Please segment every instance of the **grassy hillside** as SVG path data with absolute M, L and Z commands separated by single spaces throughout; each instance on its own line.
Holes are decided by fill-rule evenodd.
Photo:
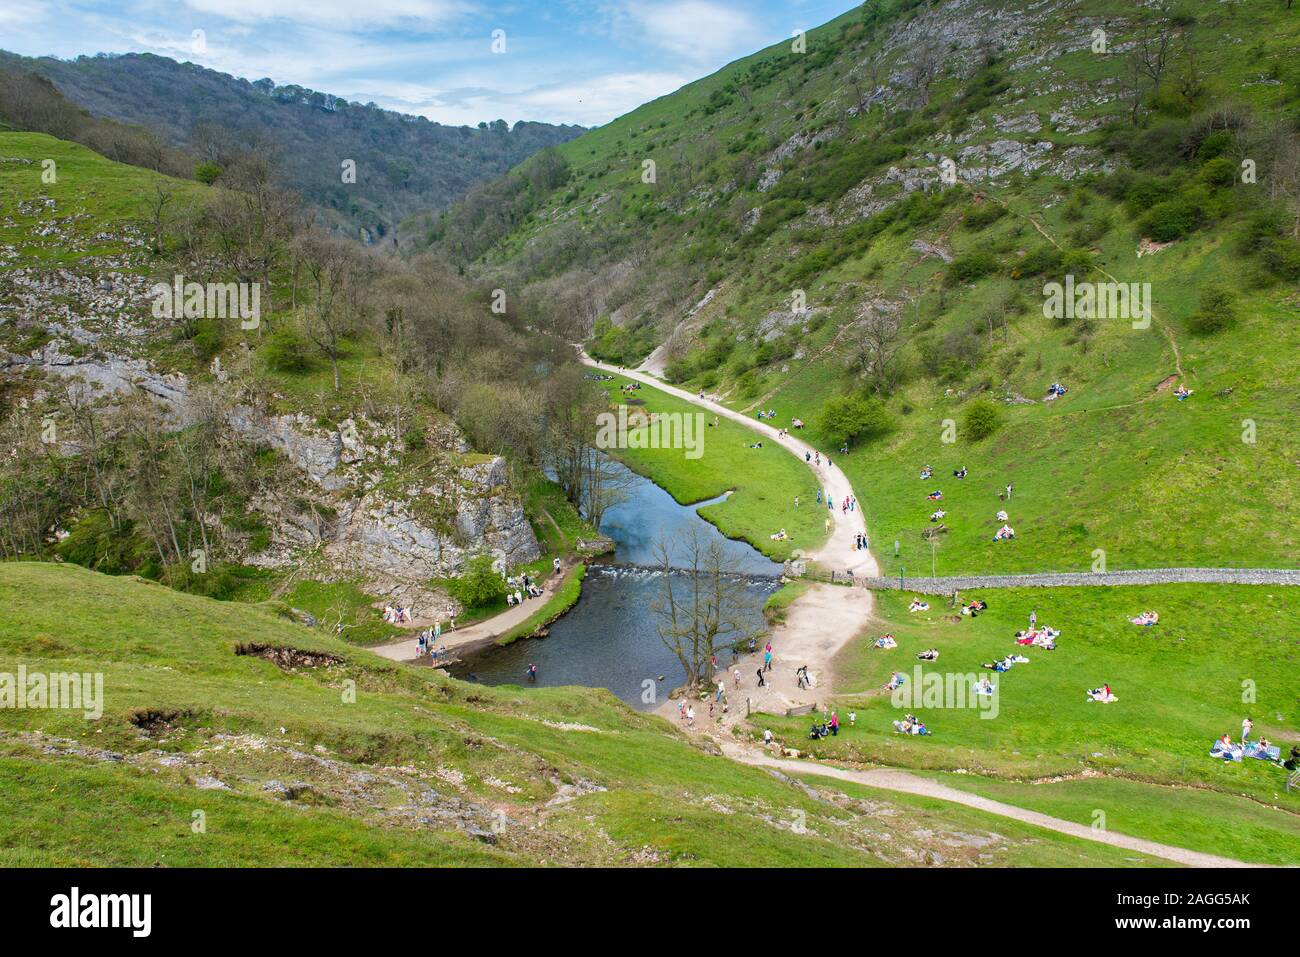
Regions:
M 776 408 L 779 426 L 798 416 L 828 452 L 851 439 L 844 467 L 861 490 L 882 568 L 930 568 L 928 491 L 941 488 L 950 506 L 936 554 L 939 573 L 1175 565 L 1292 565 L 1297 549 L 1294 391 L 1300 207 L 1295 163 L 1300 94 L 1300 12 L 1272 0 L 1140 8 L 1106 0 L 954 4 L 936 0 L 878 0 L 808 33 L 803 53 L 783 42 L 559 147 L 569 167 L 559 186 L 526 164 L 492 195 L 511 205 L 511 217 L 487 216 L 474 199 L 450 211 L 427 237 L 492 286 L 511 288 L 524 319 L 571 334 L 577 320 L 595 356 L 632 365 L 651 354 L 670 380 L 712 392 L 739 409 Z M 1069 276 L 1080 282 L 1149 283 L 1154 312 L 1145 329 L 1126 318 L 1047 318 L 1044 287 Z M 881 410 L 867 421 L 824 423 L 827 402 L 846 395 Z M 999 493 L 1009 482 L 1017 489 L 1008 511 L 1016 542 L 993 545 Z M 997 410 L 991 436 L 967 427 L 971 408 L 988 402 Z M 1143 50 L 1165 56 L 1159 76 L 1142 74 Z M 1042 401 L 1055 381 L 1069 389 L 1057 402 Z M 916 477 L 925 463 L 937 477 L 923 488 Z M 948 476 L 963 465 L 972 477 L 958 484 Z M 1179 383 L 1194 391 L 1184 403 L 1172 395 Z
M 0 793 L 7 810 L 0 828 L 0 860 L 9 865 L 423 864 L 854 865 L 909 863 L 935 853 L 950 864 L 1148 864 L 1141 856 L 1068 839 L 968 811 L 871 793 L 846 800 L 838 791 L 808 792 L 790 781 L 701 752 L 660 719 L 637 714 L 602 690 L 483 688 L 446 679 L 428 670 L 396 666 L 277 617 L 274 609 L 234 605 L 177 593 L 145 581 L 104 576 L 73 566 L 0 564 L 0 673 L 99 672 L 104 675 L 104 715 L 88 722 L 79 711 L 0 709 Z
M 533 122 L 517 122 L 513 128 L 488 116 L 481 128 L 446 126 L 290 84 L 278 85 L 269 77 L 252 82 L 192 64 L 150 54 L 79 57 L 71 60 L 23 57 L 0 51 L 0 68 L 18 76 L 34 74 L 49 81 L 72 103 L 94 115 L 147 129 L 161 142 L 190 154 L 189 176 L 201 161 L 224 165 L 223 156 L 252 144 L 271 153 L 285 180 L 354 236 L 364 228 L 373 242 L 383 241 L 402 219 L 418 211 L 444 208 L 480 180 L 501 174 L 533 153 L 574 137 L 582 128 Z M 5 119 L 41 123 L 49 112 L 27 110 L 17 103 Z M 356 182 L 344 184 L 340 166 L 346 159 L 356 163 Z M 68 137 L 64 127 L 19 126 Z
M 851 708 L 858 720 L 835 738 L 815 743 L 805 740 L 808 719 L 761 718 L 793 747 L 809 747 L 820 756 L 959 773 L 942 775 L 945 781 L 1014 803 L 1088 823 L 1092 810 L 1103 810 L 1114 830 L 1201 850 L 1275 863 L 1300 861 L 1300 794 L 1286 789 L 1284 769 L 1255 759 L 1232 764 L 1208 757 L 1211 743 L 1226 731 L 1236 741 L 1243 717 L 1253 717 L 1255 738 L 1266 737 L 1285 753 L 1300 737 L 1297 715 L 1298 610 L 1283 590 L 1266 587 L 1174 585 L 1153 587 L 997 590 L 978 592 L 990 608 L 972 619 L 933 599 L 929 612 L 909 613 L 907 593 L 878 593 L 879 617 L 872 633 L 846 647 L 837 661 L 836 698 L 842 723 Z M 914 686 L 917 665 L 927 672 L 986 675 L 999 688 L 998 711 L 991 719 L 975 708 L 894 707 L 884 687 L 893 672 L 902 672 Z M 1018 647 L 1012 637 L 1026 626 L 1031 609 L 1039 622 L 1062 630 L 1056 651 Z M 933 732 L 929 737 L 894 735 L 891 722 L 915 712 Z M 1001 675 L 983 669 L 981 665 L 1016 652 L 1031 659 Z M 1109 682 L 1119 701 L 1106 705 L 1086 701 L 1085 691 Z M 1146 629 L 1127 620 L 1148 608 L 1159 612 L 1160 624 Z M 868 639 L 887 632 L 896 636 L 897 649 L 876 649 Z M 919 662 L 914 655 L 932 647 L 941 651 L 938 663 Z

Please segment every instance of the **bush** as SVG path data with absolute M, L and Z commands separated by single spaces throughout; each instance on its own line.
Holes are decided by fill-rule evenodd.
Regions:
M 996 257 L 988 253 L 979 252 L 956 258 L 949 267 L 945 276 L 945 284 L 951 286 L 971 282 L 997 271 L 999 265 Z
M 978 231 L 986 228 L 1004 216 L 1006 212 L 1005 207 L 989 200 L 976 206 L 969 208 L 964 217 L 962 223 L 963 227 L 972 231 Z
M 463 606 L 470 609 L 486 607 L 505 600 L 506 586 L 501 576 L 493 567 L 493 559 L 487 554 L 470 559 L 463 574 L 449 583 L 447 590 L 451 597 Z
M 819 423 L 821 431 L 836 442 L 843 442 L 862 439 L 867 440 L 887 433 L 892 427 L 892 420 L 883 402 L 878 399 L 850 395 L 833 397 L 824 404 L 820 413 Z
M 281 328 L 271 334 L 263 347 L 263 355 L 272 370 L 284 373 L 302 373 L 311 369 L 312 362 L 308 352 L 308 343 L 297 331 L 290 328 Z
M 965 435 L 972 441 L 980 441 L 996 433 L 1002 427 L 1003 421 L 1002 410 L 990 401 L 985 399 L 979 399 L 969 405 L 964 415 L 963 428 Z
M 219 165 L 209 161 L 205 161 L 196 165 L 194 169 L 194 178 L 198 181 L 205 184 L 210 185 L 216 181 L 223 171 Z
M 1182 238 L 1195 230 L 1198 224 L 1197 210 L 1189 203 L 1181 199 L 1163 201 L 1152 207 L 1142 221 L 1143 232 L 1158 242 L 1168 242 Z
M 1203 288 L 1198 307 L 1187 320 L 1188 328 L 1194 333 L 1204 335 L 1220 332 L 1235 323 L 1235 293 L 1222 284 L 1213 284 Z

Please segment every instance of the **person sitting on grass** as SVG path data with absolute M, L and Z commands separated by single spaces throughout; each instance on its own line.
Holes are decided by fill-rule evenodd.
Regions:
M 1096 689 L 1091 689 L 1087 691 L 1087 701 L 1097 701 L 1103 703 L 1112 703 L 1118 700 L 1107 683 Z
M 892 649 L 897 647 L 897 642 L 892 634 L 887 634 L 873 641 L 874 647 L 884 649 Z
M 1130 619 L 1130 623 L 1144 627 L 1152 626 L 1158 623 L 1159 617 L 1158 613 L 1154 611 L 1145 611 L 1135 617 Z
M 943 496 L 942 491 L 937 489 L 928 494 L 929 500 L 933 501 L 937 501 L 942 500 Z
M 925 465 L 920 473 L 920 479 L 925 480 L 929 479 L 933 473 L 932 469 L 929 465 Z
M 946 511 L 942 509 L 938 509 L 930 515 L 930 522 L 934 523 L 946 517 Z
M 1185 384 L 1180 384 L 1174 394 L 1178 401 L 1182 401 L 1193 395 L 1192 391 L 1186 388 Z
M 913 612 L 928 611 L 930 607 L 928 602 L 923 601 L 920 597 L 914 597 L 909 606 L 909 612 Z
M 994 542 L 1013 539 L 1015 538 L 1015 532 L 1009 525 L 1003 524 L 995 534 L 993 538 Z
M 899 672 L 895 671 L 892 675 L 890 680 L 885 687 L 885 690 L 892 691 L 904 684 L 906 680 L 906 676 Z
M 937 649 L 931 648 L 917 654 L 917 660 L 933 661 L 938 660 L 940 653 Z
M 1004 510 L 999 510 L 996 515 L 996 520 L 1005 523 L 1009 521 L 1008 513 Z

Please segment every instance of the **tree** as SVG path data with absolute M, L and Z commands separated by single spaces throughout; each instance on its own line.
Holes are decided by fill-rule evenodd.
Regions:
M 301 236 L 296 245 L 297 256 L 313 293 L 313 300 L 302 312 L 304 334 L 330 359 L 333 373 L 333 385 L 336 392 L 340 387 L 339 361 L 343 339 L 354 317 L 350 309 L 359 299 L 363 271 L 360 261 L 360 253 L 350 244 L 316 230 L 311 230 Z
M 488 555 L 480 555 L 469 560 L 462 575 L 452 581 L 447 589 L 452 598 L 466 608 L 472 609 L 485 607 L 505 600 L 506 586 L 501 574 L 494 569 L 492 556 Z
M 862 309 L 854 329 L 857 334 L 853 362 L 864 374 L 875 394 L 888 394 L 897 386 L 901 366 L 897 360 L 900 343 L 900 320 L 898 311 L 868 302 Z
M 827 436 L 840 443 L 879 436 L 889 431 L 892 426 L 892 421 L 883 402 L 876 398 L 864 398 L 853 394 L 829 398 L 822 407 L 819 424 L 821 429 Z
M 756 604 L 749 596 L 735 560 L 730 558 L 716 539 L 706 542 L 694 528 L 682 543 L 675 546 L 662 537 L 656 544 L 656 565 L 659 570 L 659 596 L 652 605 L 660 638 L 679 660 L 686 675 L 686 687 L 693 690 L 712 677 L 712 659 L 716 651 L 757 635 L 761 630 Z

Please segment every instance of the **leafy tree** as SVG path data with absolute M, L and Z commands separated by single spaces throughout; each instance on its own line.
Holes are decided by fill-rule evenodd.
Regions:
M 832 397 L 824 404 L 820 414 L 820 428 L 828 436 L 838 442 L 872 438 L 887 433 L 893 424 L 885 404 L 879 399 L 848 395 Z
M 470 559 L 466 566 L 464 573 L 449 584 L 447 590 L 454 599 L 466 608 L 481 608 L 505 600 L 506 586 L 501 576 L 493 567 L 493 559 L 488 555 L 482 555 Z

